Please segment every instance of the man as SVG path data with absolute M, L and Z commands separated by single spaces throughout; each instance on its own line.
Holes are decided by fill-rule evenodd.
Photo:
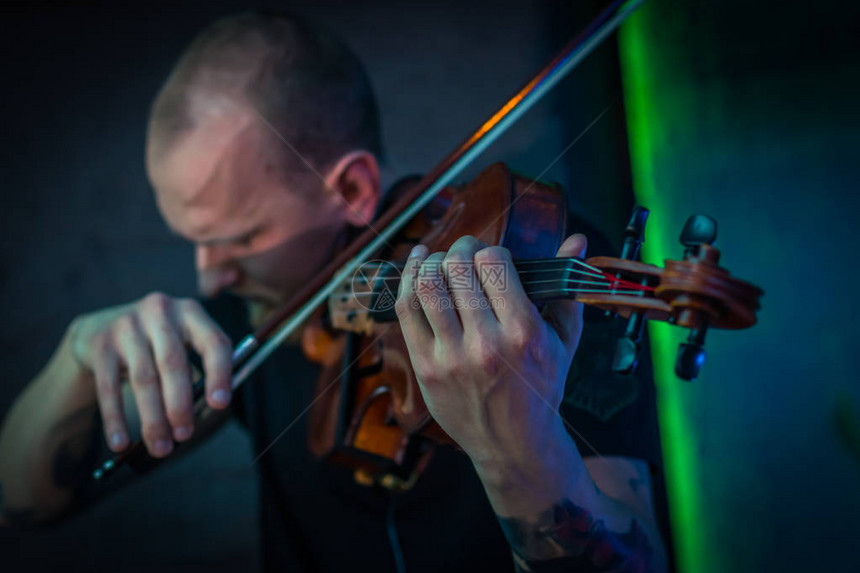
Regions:
M 229 293 L 204 304 L 156 293 L 134 303 L 82 316 L 72 323 L 51 361 L 18 398 L 0 429 L 0 475 L 3 524 L 51 521 L 99 497 L 86 480 L 103 440 L 114 453 L 128 447 L 131 427 L 139 425 L 149 454 L 160 459 L 199 443 L 232 412 L 250 429 L 260 458 L 264 559 L 268 570 L 387 570 L 404 563 L 410 571 L 520 570 L 525 571 L 659 571 L 665 569 L 665 554 L 655 521 L 646 461 L 627 457 L 603 457 L 593 451 L 580 452 L 558 412 L 570 363 L 580 341 L 582 308 L 570 302 L 549 305 L 540 313 L 524 294 L 505 251 L 464 236 L 446 253 L 431 253 L 418 245 L 407 262 L 396 308 L 423 396 L 436 420 L 466 453 L 440 451 L 414 490 L 396 497 L 355 484 L 342 470 L 312 462 L 302 438 L 276 439 L 309 403 L 314 370 L 289 343 L 236 396 L 230 396 L 230 341 L 257 324 L 312 277 L 344 243 L 349 229 L 370 224 L 380 202 L 379 158 L 382 152 L 375 100 L 360 63 L 339 41 L 290 16 L 250 14 L 222 20 L 203 32 L 186 51 L 154 102 L 147 136 L 146 165 L 160 211 L 171 228 L 195 244 L 200 291 L 207 298 Z M 487 282 L 471 290 L 434 291 L 452 304 L 428 304 L 426 270 L 473 263 L 506 262 L 508 291 L 498 292 Z M 194 421 L 187 346 L 201 354 L 206 377 L 206 400 L 217 414 Z M 584 255 L 585 236 L 576 234 L 563 243 L 558 256 Z M 138 420 L 126 419 L 124 400 L 135 402 Z M 505 301 L 502 305 L 453 303 L 484 299 Z

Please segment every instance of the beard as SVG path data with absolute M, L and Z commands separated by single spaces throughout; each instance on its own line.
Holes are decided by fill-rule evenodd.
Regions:
M 240 287 L 227 289 L 228 293 L 241 299 L 245 304 L 248 320 L 251 326 L 255 329 L 259 328 L 265 321 L 272 317 L 277 310 L 284 304 L 284 300 L 275 296 L 271 293 L 261 293 L 258 291 L 251 292 Z
M 272 317 L 278 306 L 268 301 L 257 298 L 245 298 L 248 318 L 249 322 L 253 328 L 259 328 L 267 320 Z

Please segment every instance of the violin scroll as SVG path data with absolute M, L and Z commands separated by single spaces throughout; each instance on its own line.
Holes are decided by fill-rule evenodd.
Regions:
M 705 360 L 704 341 L 709 328 L 740 329 L 754 326 L 762 290 L 756 286 L 731 276 L 727 270 L 719 266 L 720 251 L 713 246 L 717 233 L 717 222 L 704 215 L 694 215 L 688 219 L 680 235 L 680 241 L 685 250 L 681 261 L 666 260 L 664 269 L 636 261 L 643 236 L 647 209 L 636 207 L 626 230 L 621 258 L 594 257 L 586 261 L 608 275 L 609 284 L 606 291 L 575 296 L 581 302 L 603 308 L 628 319 L 623 333 L 617 342 L 613 370 L 628 374 L 636 365 L 642 329 L 646 319 L 664 321 L 690 330 L 687 341 L 679 346 L 675 366 L 676 376 L 686 380 L 695 380 Z

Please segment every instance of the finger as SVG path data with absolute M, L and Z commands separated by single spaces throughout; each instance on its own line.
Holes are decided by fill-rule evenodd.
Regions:
M 423 262 L 418 273 L 416 289 L 419 301 L 435 338 L 448 342 L 461 339 L 463 333 L 462 326 L 458 318 L 449 294 L 442 264 L 445 255 L 441 252 L 430 254 Z
M 193 300 L 184 300 L 179 303 L 178 318 L 184 336 L 203 359 L 207 400 L 208 405 L 216 409 L 226 408 L 230 402 L 232 391 L 232 345 L 230 340 L 217 324 L 205 311 L 200 304 Z
M 157 368 L 148 342 L 138 321 L 130 315 L 119 319 L 118 334 L 118 343 L 127 366 L 131 386 L 142 424 L 142 437 L 149 453 L 155 457 L 163 457 L 169 454 L 173 448 L 172 432 L 165 412 Z
M 103 348 L 97 351 L 93 363 L 98 405 L 102 418 L 102 423 L 106 441 L 110 449 L 115 452 L 120 452 L 128 446 L 129 442 L 128 426 L 123 405 L 118 359 L 113 349 Z
M 483 291 L 476 272 L 474 258 L 475 252 L 487 246 L 471 236 L 464 236 L 457 240 L 448 251 L 444 260 L 444 269 L 449 292 L 458 316 L 462 323 L 464 331 L 469 330 L 482 331 L 491 325 L 496 326 L 497 320 Z
M 426 246 L 418 244 L 413 248 L 405 264 L 399 285 L 397 301 L 395 307 L 403 335 L 408 347 L 413 348 L 424 347 L 432 341 L 433 333 L 422 308 L 416 290 L 417 280 L 421 265 L 428 255 Z
M 481 287 L 487 299 L 498 302 L 490 306 L 501 325 L 509 325 L 525 316 L 537 317 L 536 308 L 526 294 L 515 268 L 509 250 L 502 247 L 492 246 L 479 250 L 475 255 L 476 269 Z
M 575 350 L 582 330 L 582 318 L 583 304 L 569 299 L 553 302 L 545 305 L 542 314 L 545 319 L 557 333 L 562 341 L 569 350 Z M 587 237 L 582 234 L 574 234 L 566 239 L 557 253 L 557 258 L 584 257 L 587 249 Z
M 151 346 L 158 372 L 166 415 L 171 426 L 173 439 L 177 441 L 187 440 L 193 434 L 193 402 L 189 362 L 177 322 L 173 315 L 174 301 L 165 297 L 157 304 L 153 302 L 148 312 L 141 315 L 142 326 Z

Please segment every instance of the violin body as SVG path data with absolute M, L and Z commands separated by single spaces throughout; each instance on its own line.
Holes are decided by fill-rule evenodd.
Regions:
M 428 462 L 436 443 L 453 443 L 431 417 L 417 384 L 398 321 L 381 322 L 370 320 L 361 325 L 349 324 L 350 312 L 331 313 L 330 320 L 336 328 L 354 331 L 332 335 L 319 327 L 305 328 L 303 343 L 307 355 L 313 356 L 323 367 L 316 389 L 316 400 L 310 414 L 309 447 L 317 457 L 357 467 L 356 478 L 363 483 L 379 483 L 388 487 L 402 487 L 411 484 Z M 565 198 L 559 186 L 534 181 L 513 173 L 504 164 L 496 163 L 487 168 L 469 184 L 449 188 L 441 194 L 448 207 L 441 216 L 439 206 L 429 206 L 416 221 L 407 226 L 390 252 L 381 254 L 388 260 L 404 262 L 412 247 L 419 242 L 427 246 L 431 252 L 446 251 L 460 236 L 471 235 L 489 245 L 504 245 L 516 259 L 542 259 L 554 257 L 565 237 L 567 215 Z M 362 314 L 354 311 L 353 320 Z

